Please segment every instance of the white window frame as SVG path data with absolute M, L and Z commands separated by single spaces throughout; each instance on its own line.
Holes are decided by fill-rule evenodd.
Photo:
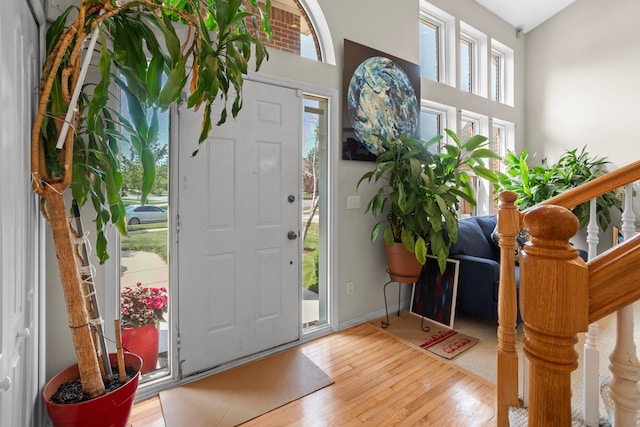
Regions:
M 498 155 L 504 158 L 508 151 L 515 151 L 515 124 L 507 121 L 495 118 L 492 118 L 491 123 L 491 130 L 490 134 L 493 139 L 494 133 L 492 129 L 499 128 L 502 134 L 502 143 L 496 146 Z M 504 172 L 506 168 L 502 161 L 500 164 L 500 171 Z
M 460 20 L 460 27 L 458 47 L 457 52 L 459 57 L 459 43 L 461 39 L 469 42 L 471 46 L 471 93 L 484 97 L 488 97 L 489 66 L 488 39 L 487 35 Z M 460 79 L 462 70 L 459 70 L 458 78 Z M 457 86 L 460 87 L 460 82 Z
M 421 112 L 429 113 L 438 116 L 440 120 L 441 129 L 438 129 L 439 134 L 443 135 L 445 134 L 444 130 L 453 128 L 456 123 L 456 108 L 428 100 L 422 99 L 421 102 Z M 438 148 L 438 152 L 442 151 L 442 147 L 445 143 L 443 138 Z
M 489 98 L 494 101 L 498 102 L 503 103 L 504 95 L 504 55 L 500 52 L 494 49 L 491 49 L 489 77 L 490 75 L 489 94 Z M 497 59 L 497 75 L 494 79 L 493 72 L 493 61 L 494 55 Z M 494 83 L 496 86 L 496 95 L 494 98 L 493 91 L 493 87 Z
M 420 0 L 420 20 L 427 22 L 437 27 L 438 35 L 438 81 L 449 86 L 456 87 L 456 57 L 447 53 L 455 45 L 455 18 L 449 14 L 436 7 L 424 0 Z
M 501 58 L 501 71 L 500 69 L 501 78 L 499 83 L 500 87 L 498 88 L 499 96 L 498 102 L 511 106 L 514 106 L 514 85 L 515 66 L 514 51 L 502 43 L 494 39 L 491 39 L 491 52 Z
M 321 57 L 323 62 L 333 65 L 336 65 L 336 57 L 331 34 L 327 21 L 317 0 L 300 0 L 298 3 L 299 7 L 305 11 L 316 34 L 320 48 Z
M 485 115 L 465 110 L 460 110 L 459 133 L 461 133 L 462 129 L 462 121 L 466 121 L 474 123 L 474 135 L 479 134 L 484 135 L 488 135 L 489 129 L 489 118 Z
M 476 205 L 474 209 L 473 215 L 487 215 L 491 213 L 492 207 L 493 184 L 483 179 L 477 179 L 474 190 L 476 198 Z M 487 116 L 477 113 L 464 110 L 460 110 L 460 118 L 458 122 L 458 133 L 461 134 L 463 121 L 472 122 L 474 125 L 474 135 L 489 135 L 489 119 Z

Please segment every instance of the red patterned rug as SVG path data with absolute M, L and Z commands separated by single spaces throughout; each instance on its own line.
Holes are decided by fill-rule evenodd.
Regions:
M 421 347 L 439 356 L 449 359 L 453 358 L 470 348 L 478 342 L 478 339 L 459 333 L 454 330 L 433 330 L 433 329 L 427 332 L 428 337 L 425 342 L 419 345 Z
M 477 338 L 462 334 L 452 329 L 449 329 L 439 324 L 409 313 L 403 310 L 398 318 L 395 313 L 389 316 L 389 324 L 383 329 L 399 337 L 438 356 L 448 359 L 452 359 L 474 346 L 479 341 Z M 386 317 L 372 322 L 378 326 L 386 324 Z M 428 332 L 422 329 L 429 328 Z

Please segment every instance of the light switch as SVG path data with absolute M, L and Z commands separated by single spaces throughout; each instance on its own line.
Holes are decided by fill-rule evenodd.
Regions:
M 360 209 L 361 207 L 361 197 L 359 196 L 348 196 L 347 199 L 347 209 Z

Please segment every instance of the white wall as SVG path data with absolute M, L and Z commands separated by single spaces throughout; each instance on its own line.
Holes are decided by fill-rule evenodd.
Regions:
M 640 3 L 636 0 L 618 0 L 611 2 L 592 0 L 579 0 L 527 35 L 526 102 L 526 144 L 539 160 L 545 157 L 555 161 L 565 150 L 586 146 L 591 155 L 607 156 L 612 163 L 612 169 L 625 165 L 640 158 L 640 145 L 635 140 L 638 130 L 637 125 L 640 114 L 640 82 L 638 78 L 640 74 L 640 26 L 636 23 L 640 12 Z
M 343 41 L 346 38 L 412 62 L 419 63 L 419 0 L 392 2 L 384 0 L 352 0 L 346 1 L 318 0 L 329 26 L 333 39 L 337 62 L 335 66 L 320 63 L 272 49 L 269 59 L 260 72 L 314 85 L 342 91 Z M 337 197 L 338 241 L 339 321 L 343 326 L 363 321 L 384 310 L 382 287 L 388 279 L 382 244 L 371 245 L 369 238 L 371 229 L 375 222 L 371 215 L 364 215 L 364 207 L 376 188 L 364 186 L 356 193 L 355 187 L 360 175 L 374 167 L 374 163 L 339 160 L 337 165 L 338 193 Z M 515 38 L 515 29 L 482 8 L 472 0 L 459 0 L 455 2 L 439 0 L 432 2 L 450 14 L 457 14 L 467 23 L 495 38 L 516 51 L 516 109 L 507 109 L 493 102 L 499 118 L 517 123 L 518 134 L 524 131 L 523 112 L 521 107 L 523 95 L 523 52 L 523 40 Z M 63 320 L 65 315 L 62 299 L 53 294 L 47 305 L 49 325 L 47 347 L 61 352 L 48 351 L 47 369 L 48 375 L 75 361 L 70 345 L 69 333 Z M 423 82 L 422 89 L 423 97 L 473 110 L 476 105 L 485 105 L 491 102 L 469 94 L 453 94 L 453 101 L 445 101 L 447 89 L 439 89 L 437 84 Z M 347 196 L 357 194 L 362 197 L 362 209 L 346 210 Z M 52 286 L 59 286 L 57 267 L 52 265 L 48 275 Z M 354 295 L 346 295 L 346 281 L 354 281 Z M 96 287 L 103 287 L 104 275 L 100 271 L 96 276 Z M 390 303 L 396 302 L 397 291 L 395 287 L 389 291 Z M 341 150 L 341 140 L 330 141 L 335 149 Z
M 526 35 L 526 116 L 527 128 L 524 143 L 535 156 L 537 165 L 544 157 L 553 163 L 566 151 L 585 146 L 590 155 L 609 158 L 608 170 L 613 170 L 640 159 L 640 146 L 635 140 L 640 107 L 637 101 L 640 97 L 640 50 L 636 44 L 640 39 L 640 28 L 636 22 L 640 12 L 640 3 L 635 0 L 620 0 L 605 3 L 597 0 L 579 0 Z M 602 232 L 598 249 L 599 253 L 611 247 L 610 232 Z M 577 247 L 586 248 L 586 231 L 581 229 L 573 241 Z M 614 210 L 612 214 L 613 221 L 619 222 L 620 214 Z

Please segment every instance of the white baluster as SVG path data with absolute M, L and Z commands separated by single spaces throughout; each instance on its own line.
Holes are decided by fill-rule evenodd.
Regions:
M 640 380 L 640 363 L 636 355 L 636 348 L 633 335 L 633 307 L 630 305 L 619 310 L 617 314 L 617 332 L 616 345 L 609 358 L 610 362 L 609 367 L 613 375 L 610 385 L 611 391 L 611 397 L 614 403 L 614 426 L 635 426 L 637 413 L 640 408 L 640 390 L 637 385 Z
M 625 188 L 624 209 L 622 215 L 622 233 L 624 237 L 625 235 L 625 240 L 632 237 L 635 233 L 635 214 L 633 208 L 633 184 L 628 184 Z
M 588 245 L 588 259 L 590 260 L 598 255 L 597 246 L 599 242 L 599 227 L 597 219 L 597 202 L 596 198 L 590 199 L 590 215 L 589 222 L 587 226 L 587 238 L 586 238 Z
M 599 425 L 599 351 L 597 347 L 597 341 L 598 327 L 597 322 L 589 325 L 584 346 L 583 379 L 583 415 L 586 425 L 590 427 L 594 427 Z
M 615 406 L 614 421 L 614 426 L 632 426 L 636 425 L 637 414 L 640 409 L 640 390 L 637 385 L 640 380 L 640 363 L 637 357 L 634 339 L 634 322 L 633 305 L 620 309 L 617 314 L 617 334 L 615 347 L 609 358 L 610 362 L 609 367 L 613 375 L 611 383 L 611 397 Z M 632 237 L 635 233 L 635 215 L 633 211 L 633 184 L 628 184 L 625 188 L 625 204 L 622 216 L 622 232 L 625 239 Z
M 585 424 L 590 427 L 594 427 L 599 425 L 599 351 L 597 348 L 597 342 L 598 326 L 596 322 L 589 326 L 583 351 L 584 356 L 583 359 L 583 416 L 585 420 Z M 590 199 L 590 217 L 587 229 L 588 257 L 589 260 L 597 255 L 597 246 L 599 242 L 599 228 L 597 220 L 597 207 L 596 198 Z

